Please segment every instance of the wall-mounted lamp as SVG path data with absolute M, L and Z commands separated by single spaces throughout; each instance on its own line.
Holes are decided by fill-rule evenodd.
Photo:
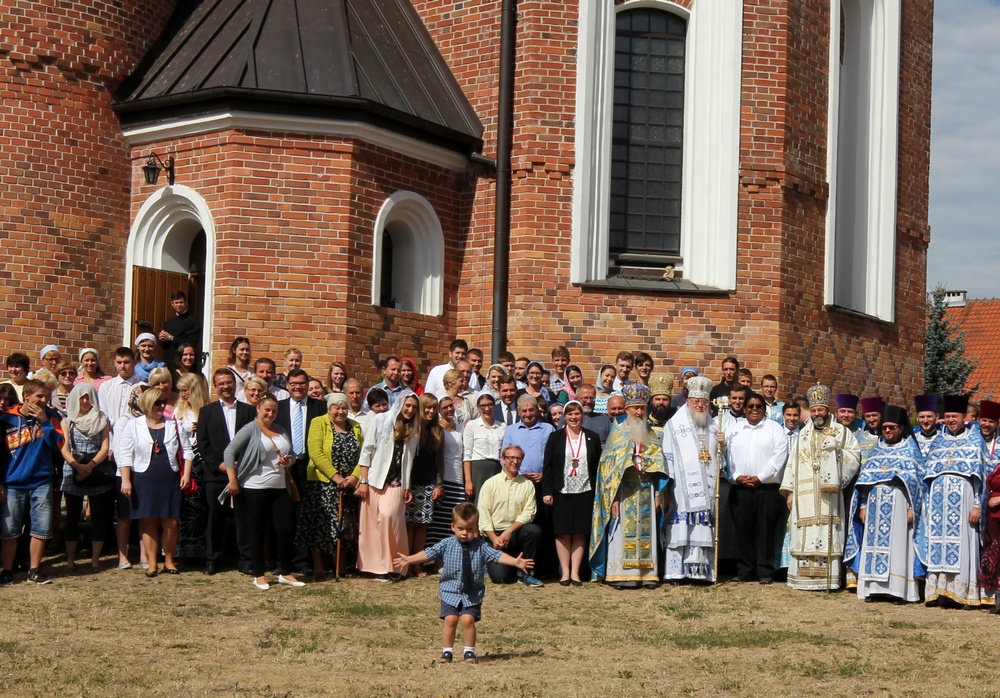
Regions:
M 167 173 L 168 181 L 168 185 L 173 185 L 175 180 L 174 167 L 174 157 L 169 157 L 164 161 L 160 160 L 155 153 L 151 153 L 146 165 L 142 168 L 144 172 L 146 183 L 150 185 L 156 185 L 159 175 L 161 169 Z

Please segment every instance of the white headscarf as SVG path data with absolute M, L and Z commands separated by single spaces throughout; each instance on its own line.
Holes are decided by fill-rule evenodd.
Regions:
M 66 405 L 67 423 L 85 436 L 90 437 L 98 435 L 108 424 L 107 418 L 101 411 L 97 394 L 92 385 L 86 382 L 82 382 L 75 385 L 68 396 Z M 85 414 L 80 414 L 80 399 L 82 395 L 87 395 L 90 401 L 91 409 Z

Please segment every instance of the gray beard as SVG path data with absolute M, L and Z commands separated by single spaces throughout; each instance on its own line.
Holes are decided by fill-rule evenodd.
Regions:
M 816 417 L 812 417 L 813 424 L 814 428 L 819 430 L 824 429 L 827 425 L 830 415 L 826 415 L 828 416 L 822 418 Z
M 708 412 L 698 412 L 690 411 L 690 415 L 692 423 L 697 427 L 703 429 L 707 426 L 708 416 Z
M 626 423 L 631 437 L 634 444 L 644 447 L 648 444 L 648 433 L 646 421 L 632 417 L 628 417 Z

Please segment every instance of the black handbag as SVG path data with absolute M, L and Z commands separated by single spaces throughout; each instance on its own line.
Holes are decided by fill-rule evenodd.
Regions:
M 78 485 L 90 487 L 111 485 L 116 483 L 117 467 L 113 464 L 109 458 L 104 461 L 93 468 L 88 476 L 81 480 L 74 480 Z M 74 459 L 80 464 L 89 464 L 98 453 L 87 453 L 73 454 Z

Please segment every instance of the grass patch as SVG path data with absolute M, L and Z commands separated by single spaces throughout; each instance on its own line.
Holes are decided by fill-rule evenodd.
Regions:
M 301 629 L 285 627 L 271 627 L 263 632 L 258 641 L 258 648 L 275 650 L 280 654 L 288 653 L 305 654 L 316 652 L 320 647 L 320 634 L 315 632 L 305 634 Z
M 0 640 L 0 655 L 13 655 L 21 651 L 21 646 L 16 640 Z
M 823 646 L 830 644 L 830 640 L 825 636 L 794 631 L 785 631 L 761 629 L 735 630 L 719 629 L 709 629 L 672 636 L 668 638 L 676 647 L 683 649 L 773 647 L 777 645 L 790 643 Z
M 887 624 L 889 628 L 900 630 L 913 630 L 921 628 L 918 624 L 907 621 L 897 620 L 890 620 Z
M 702 618 L 707 610 L 707 606 L 704 602 L 698 601 L 688 598 L 684 598 L 676 603 L 664 605 L 663 610 L 678 620 L 694 620 Z

